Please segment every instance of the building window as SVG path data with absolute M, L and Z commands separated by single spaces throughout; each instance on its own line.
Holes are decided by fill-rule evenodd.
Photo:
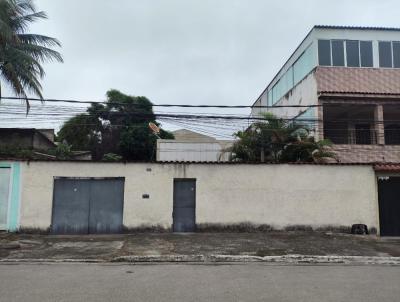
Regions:
M 319 65 L 324 66 L 331 66 L 331 44 L 330 40 L 319 40 L 318 43 L 318 49 Z
M 391 68 L 392 66 L 392 49 L 391 42 L 379 42 L 379 66 L 382 67 L 386 67 Z
M 400 42 L 393 42 L 393 62 L 394 68 L 400 68 Z
M 372 41 L 344 40 L 319 40 L 318 43 L 319 65 L 322 66 L 333 66 L 362 67 L 373 67 L 373 54 Z M 399 55 L 399 64 L 400 62 L 400 53 Z
M 345 66 L 345 62 L 344 45 L 344 41 L 342 40 L 332 40 L 331 44 L 332 48 L 332 65 L 335 66 Z
M 373 52 L 372 41 L 360 41 L 360 52 L 361 66 L 364 67 L 373 67 Z
M 346 46 L 347 62 L 347 66 L 350 67 L 360 67 L 359 52 L 360 54 L 359 47 L 359 41 L 346 41 Z

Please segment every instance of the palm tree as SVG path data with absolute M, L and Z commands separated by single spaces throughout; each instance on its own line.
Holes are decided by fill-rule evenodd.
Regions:
M 331 144 L 328 140 L 315 141 L 311 135 L 308 127 L 301 123 L 297 123 L 289 120 L 281 119 L 270 113 L 264 113 L 264 120 L 254 123 L 247 130 L 234 133 L 237 140 L 232 147 L 225 151 L 231 152 L 231 160 L 251 162 L 274 162 L 278 163 L 287 162 L 317 162 L 324 161 L 328 158 L 335 158 L 335 155 L 329 148 Z
M 32 0 L 0 0 L 0 79 L 9 84 L 16 95 L 26 98 L 27 106 L 27 110 L 29 107 L 29 103 L 27 99 L 27 93 L 30 92 L 42 99 L 42 88 L 40 81 L 44 76 L 45 72 L 41 64 L 48 61 L 54 61 L 63 62 L 62 56 L 51 47 L 62 46 L 57 39 L 41 35 L 33 34 L 27 32 L 29 24 L 38 20 L 47 18 L 46 12 L 41 11 L 37 11 L 35 6 Z M 0 98 L 1 96 L 1 84 L 0 86 Z

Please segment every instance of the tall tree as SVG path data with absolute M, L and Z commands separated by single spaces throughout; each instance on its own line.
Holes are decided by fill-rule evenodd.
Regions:
M 108 153 L 114 153 L 120 155 L 126 160 L 146 161 L 154 159 L 157 138 L 148 127 L 150 122 L 157 124 L 155 120 L 155 116 L 152 109 L 152 104 L 146 97 L 125 95 L 117 90 L 111 90 L 107 92 L 107 102 L 104 104 L 93 104 L 88 108 L 87 113 L 78 115 L 67 121 L 60 130 L 57 137 L 61 141 L 65 141 L 70 144 L 73 150 L 90 150 L 94 159 L 103 159 L 104 155 Z M 160 134 L 160 138 L 173 138 L 172 134 L 161 129 Z
M 63 62 L 62 56 L 56 51 L 52 49 L 53 46 L 62 46 L 57 39 L 42 35 L 29 33 L 28 30 L 30 23 L 47 18 L 46 12 L 37 10 L 32 0 L 0 0 L 0 79 L 9 84 L 16 95 L 26 98 L 29 92 L 43 99 L 42 92 L 42 88 L 40 81 L 45 74 L 42 63 L 55 60 L 56 61 Z M 1 95 L 1 82 L 0 84 L 0 97 Z M 27 105 L 29 106 L 28 100 Z

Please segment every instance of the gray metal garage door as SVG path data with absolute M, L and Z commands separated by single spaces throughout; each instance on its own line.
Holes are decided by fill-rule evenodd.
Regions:
M 56 178 L 54 182 L 52 226 L 52 232 L 58 234 L 76 234 L 99 233 L 118 233 L 122 231 L 124 188 L 124 178 L 118 178 L 85 179 L 75 178 Z
M 173 204 L 173 232 L 194 232 L 196 227 L 195 216 L 195 208 L 196 186 L 196 179 L 174 179 Z

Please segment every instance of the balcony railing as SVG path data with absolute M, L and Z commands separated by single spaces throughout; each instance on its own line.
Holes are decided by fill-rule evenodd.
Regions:
M 324 138 L 329 139 L 335 144 L 353 144 L 368 145 L 377 144 L 377 133 L 375 130 L 367 129 L 354 129 L 346 131 L 330 129 L 325 131 Z

